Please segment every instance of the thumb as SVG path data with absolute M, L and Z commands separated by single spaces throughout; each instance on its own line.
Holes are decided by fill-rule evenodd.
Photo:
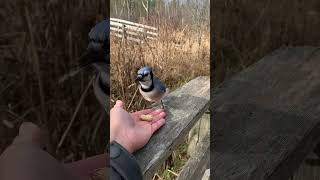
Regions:
M 114 106 L 114 107 L 118 107 L 123 108 L 124 107 L 124 103 L 120 100 L 117 100 L 115 105 Z
M 48 135 L 43 131 L 36 125 L 30 122 L 24 122 L 20 127 L 18 136 L 14 139 L 13 144 L 17 145 L 18 144 L 22 144 L 36 146 L 41 148 L 41 149 L 45 148 L 48 140 Z

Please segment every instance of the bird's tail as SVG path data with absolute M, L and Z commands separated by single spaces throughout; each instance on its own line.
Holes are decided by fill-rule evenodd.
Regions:
M 166 88 L 166 91 L 164 97 L 168 95 L 170 93 L 170 89 L 168 88 Z

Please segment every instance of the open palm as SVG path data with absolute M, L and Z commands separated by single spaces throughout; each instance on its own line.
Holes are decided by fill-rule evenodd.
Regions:
M 110 117 L 110 141 L 115 140 L 124 147 L 131 153 L 143 147 L 149 140 L 154 132 L 156 132 L 165 122 L 165 112 L 161 109 L 147 109 L 131 113 L 129 113 L 123 109 L 124 103 L 118 100 L 116 104 L 111 110 Z M 143 121 L 140 119 L 141 115 L 150 115 L 153 117 L 153 121 Z

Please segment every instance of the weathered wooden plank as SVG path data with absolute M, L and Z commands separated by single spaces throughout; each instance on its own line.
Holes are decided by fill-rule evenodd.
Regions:
M 131 37 L 127 37 L 127 40 L 129 40 L 139 43 L 143 43 L 143 40 Z M 113 33 L 111 34 L 119 38 L 123 38 L 123 35 L 121 34 L 115 33 Z
M 192 155 L 184 166 L 177 179 L 178 180 L 193 180 L 198 179 L 204 175 L 205 170 L 209 167 L 210 157 L 210 133 L 208 132 L 204 138 L 200 141 L 198 143 L 197 147 L 197 151 Z
M 125 32 L 126 36 L 127 34 L 126 39 L 129 40 L 134 41 L 139 43 L 143 43 L 143 40 L 148 40 L 148 39 L 152 40 L 156 40 L 158 35 L 157 30 L 157 28 L 136 23 L 119 19 L 113 18 L 111 18 L 110 25 L 111 25 L 110 29 L 112 33 L 110 34 L 112 35 L 121 38 L 123 38 Z
M 211 140 L 211 162 L 212 176 L 214 180 L 227 179 L 252 179 L 256 180 L 265 179 L 288 179 L 298 167 L 305 157 L 314 147 L 320 136 L 320 52 L 319 48 L 311 47 L 297 47 L 295 48 L 282 48 L 267 56 L 258 62 L 224 83 L 215 89 L 212 96 L 214 102 L 212 109 L 212 123 L 213 130 Z
M 168 95 L 164 100 L 165 107 L 167 115 L 166 120 L 166 124 L 157 132 L 152 137 L 149 142 L 145 147 L 134 154 L 135 155 L 142 170 L 144 175 L 144 178 L 148 180 L 151 179 L 157 169 L 173 151 L 175 147 L 182 143 L 184 138 L 195 123 L 203 114 L 207 110 L 209 106 L 210 92 L 209 93 L 210 82 L 209 77 L 202 76 L 194 79 Z
M 131 31 L 126 31 L 124 32 L 128 35 L 132 35 L 133 37 L 137 37 L 141 39 L 141 38 L 145 38 L 145 35 L 147 39 L 156 40 L 156 38 L 149 36 L 148 36 L 143 33 L 138 33 Z M 121 29 L 110 27 L 110 30 L 120 35 L 121 35 L 122 38 L 124 31 Z
M 120 23 L 114 22 L 110 22 L 110 25 L 113 26 L 120 28 L 124 28 L 122 27 L 125 26 L 125 28 L 133 31 L 136 31 L 149 34 L 150 35 L 157 36 L 158 34 L 159 33 L 152 32 L 143 28 L 139 27 L 137 27 L 129 25 L 125 25 Z
M 150 26 L 141 24 L 128 21 L 120 19 L 114 18 L 110 18 L 110 21 L 122 23 L 130 25 L 144 28 L 152 30 L 157 31 L 157 28 Z
M 320 178 L 320 167 L 319 165 L 320 161 L 315 153 L 309 153 L 304 162 L 300 165 L 299 169 L 296 171 L 292 180 L 319 180 Z

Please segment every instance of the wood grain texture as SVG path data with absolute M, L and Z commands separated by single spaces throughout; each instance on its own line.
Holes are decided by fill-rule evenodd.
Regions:
M 166 117 L 166 124 L 155 133 L 145 147 L 134 154 L 142 170 L 145 179 L 150 180 L 157 169 L 166 159 L 179 144 L 181 144 L 188 133 L 195 123 L 204 113 L 209 107 L 210 91 L 209 93 L 210 85 L 210 81 L 209 77 L 201 76 L 203 77 L 197 77 L 173 92 L 163 99 L 167 116 Z
M 268 55 L 255 64 L 223 83 L 214 90 L 211 96 L 214 102 L 211 111 L 213 132 L 211 132 L 211 163 L 212 176 L 214 180 L 227 179 L 235 179 L 239 180 L 244 179 L 260 180 L 265 179 L 288 179 L 299 166 L 307 154 L 312 151 L 319 139 L 320 134 L 320 48 L 310 47 L 291 47 L 289 48 L 282 48 Z
M 210 133 L 208 132 L 202 140 L 198 142 L 197 149 L 197 151 L 192 155 L 184 166 L 177 179 L 178 180 L 193 180 L 198 179 L 204 175 L 205 170 L 209 167 L 210 159 Z
M 314 153 L 310 153 L 306 158 L 304 161 L 305 162 L 301 164 L 299 168 L 295 173 L 293 179 L 294 180 L 319 180 L 320 178 L 320 167 L 319 165 L 320 161 L 316 154 Z

